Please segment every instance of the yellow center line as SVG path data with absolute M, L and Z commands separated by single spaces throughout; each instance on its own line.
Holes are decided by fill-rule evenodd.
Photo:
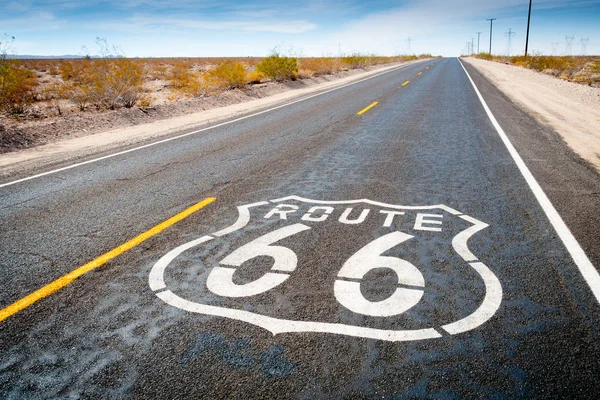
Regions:
M 426 69 L 427 70 L 431 67 L 427 66 Z
M 403 87 L 409 84 L 411 82 L 408 80 L 402 84 Z
M 422 75 L 423 72 L 419 72 L 418 74 L 419 76 Z
M 81 276 L 101 266 L 107 262 L 164 230 L 176 223 L 182 220 L 215 201 L 215 198 L 207 198 L 141 234 L 108 252 L 72 271 L 43 287 L 10 305 L 0 311 L 0 322 L 31 305 L 41 299 L 46 297 L 68 285 Z
M 358 115 L 362 115 L 363 114 L 378 104 L 378 102 L 373 102 L 373 103 L 357 113 Z

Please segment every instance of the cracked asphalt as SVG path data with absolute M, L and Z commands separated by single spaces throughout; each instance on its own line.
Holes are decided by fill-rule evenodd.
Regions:
M 491 123 L 457 59 L 439 59 L 416 63 L 297 103 L 207 131 L 0 189 L 0 310 L 206 198 L 217 200 L 52 294 L 0 322 L 0 399 L 92 398 L 596 398 L 600 388 L 600 310 L 597 300 Z M 497 120 L 595 267 L 600 265 L 600 175 L 567 147 L 558 134 L 521 110 L 472 68 L 465 66 Z M 374 102 L 379 103 L 360 116 L 356 114 Z

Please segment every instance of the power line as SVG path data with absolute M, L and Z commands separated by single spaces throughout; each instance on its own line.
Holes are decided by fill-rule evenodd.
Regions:
M 572 54 L 572 45 L 575 37 L 574 36 L 570 36 L 570 37 L 565 35 L 565 55 L 567 56 L 571 56 Z
M 498 18 L 489 18 L 491 19 L 485 19 L 489 21 L 490 21 L 490 38 L 489 53 L 491 56 L 492 52 L 492 45 L 493 27 L 493 21 L 497 19 Z
M 507 55 L 509 56 L 511 55 L 512 45 L 512 38 L 517 34 L 511 30 L 513 29 L 511 28 L 510 27 L 507 33 L 506 31 L 504 35 L 507 37 L 508 42 L 507 45 Z
M 581 44 L 581 54 L 583 55 L 587 55 L 587 45 L 589 41 L 589 37 L 585 38 L 580 38 Z

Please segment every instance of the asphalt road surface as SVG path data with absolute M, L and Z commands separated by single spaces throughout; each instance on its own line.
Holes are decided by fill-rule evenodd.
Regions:
M 460 61 L 441 58 L 412 64 L 333 91 L 163 143 L 12 184 L 16 179 L 49 171 L 41 170 L 5 179 L 0 190 L 0 398 L 596 398 L 600 392 L 600 319 L 598 274 L 594 266 L 600 265 L 600 176 L 568 148 L 551 128 L 537 124 L 469 66 L 465 66 L 498 123 L 493 123 Z

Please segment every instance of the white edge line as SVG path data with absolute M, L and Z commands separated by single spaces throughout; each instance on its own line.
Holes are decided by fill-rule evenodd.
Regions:
M 154 146 L 168 142 L 227 125 L 231 124 L 260 115 L 282 108 L 304 101 L 369 80 L 404 68 L 418 63 L 400 65 L 400 66 L 371 76 L 360 80 L 327 90 L 316 94 L 305 97 L 265 110 L 204 128 L 176 136 L 150 143 L 130 149 L 111 154 L 49 171 L 1 184 L 0 188 L 9 186 L 41 177 L 53 174 L 81 166 L 111 158 Z
M 600 304 L 600 275 L 591 262 L 573 235 L 536 180 L 495 118 L 474 82 L 459 58 L 458 60 L 472 85 L 489 118 L 505 145 L 516 164 L 553 227 L 562 241 L 590 288 L 596 299 Z

